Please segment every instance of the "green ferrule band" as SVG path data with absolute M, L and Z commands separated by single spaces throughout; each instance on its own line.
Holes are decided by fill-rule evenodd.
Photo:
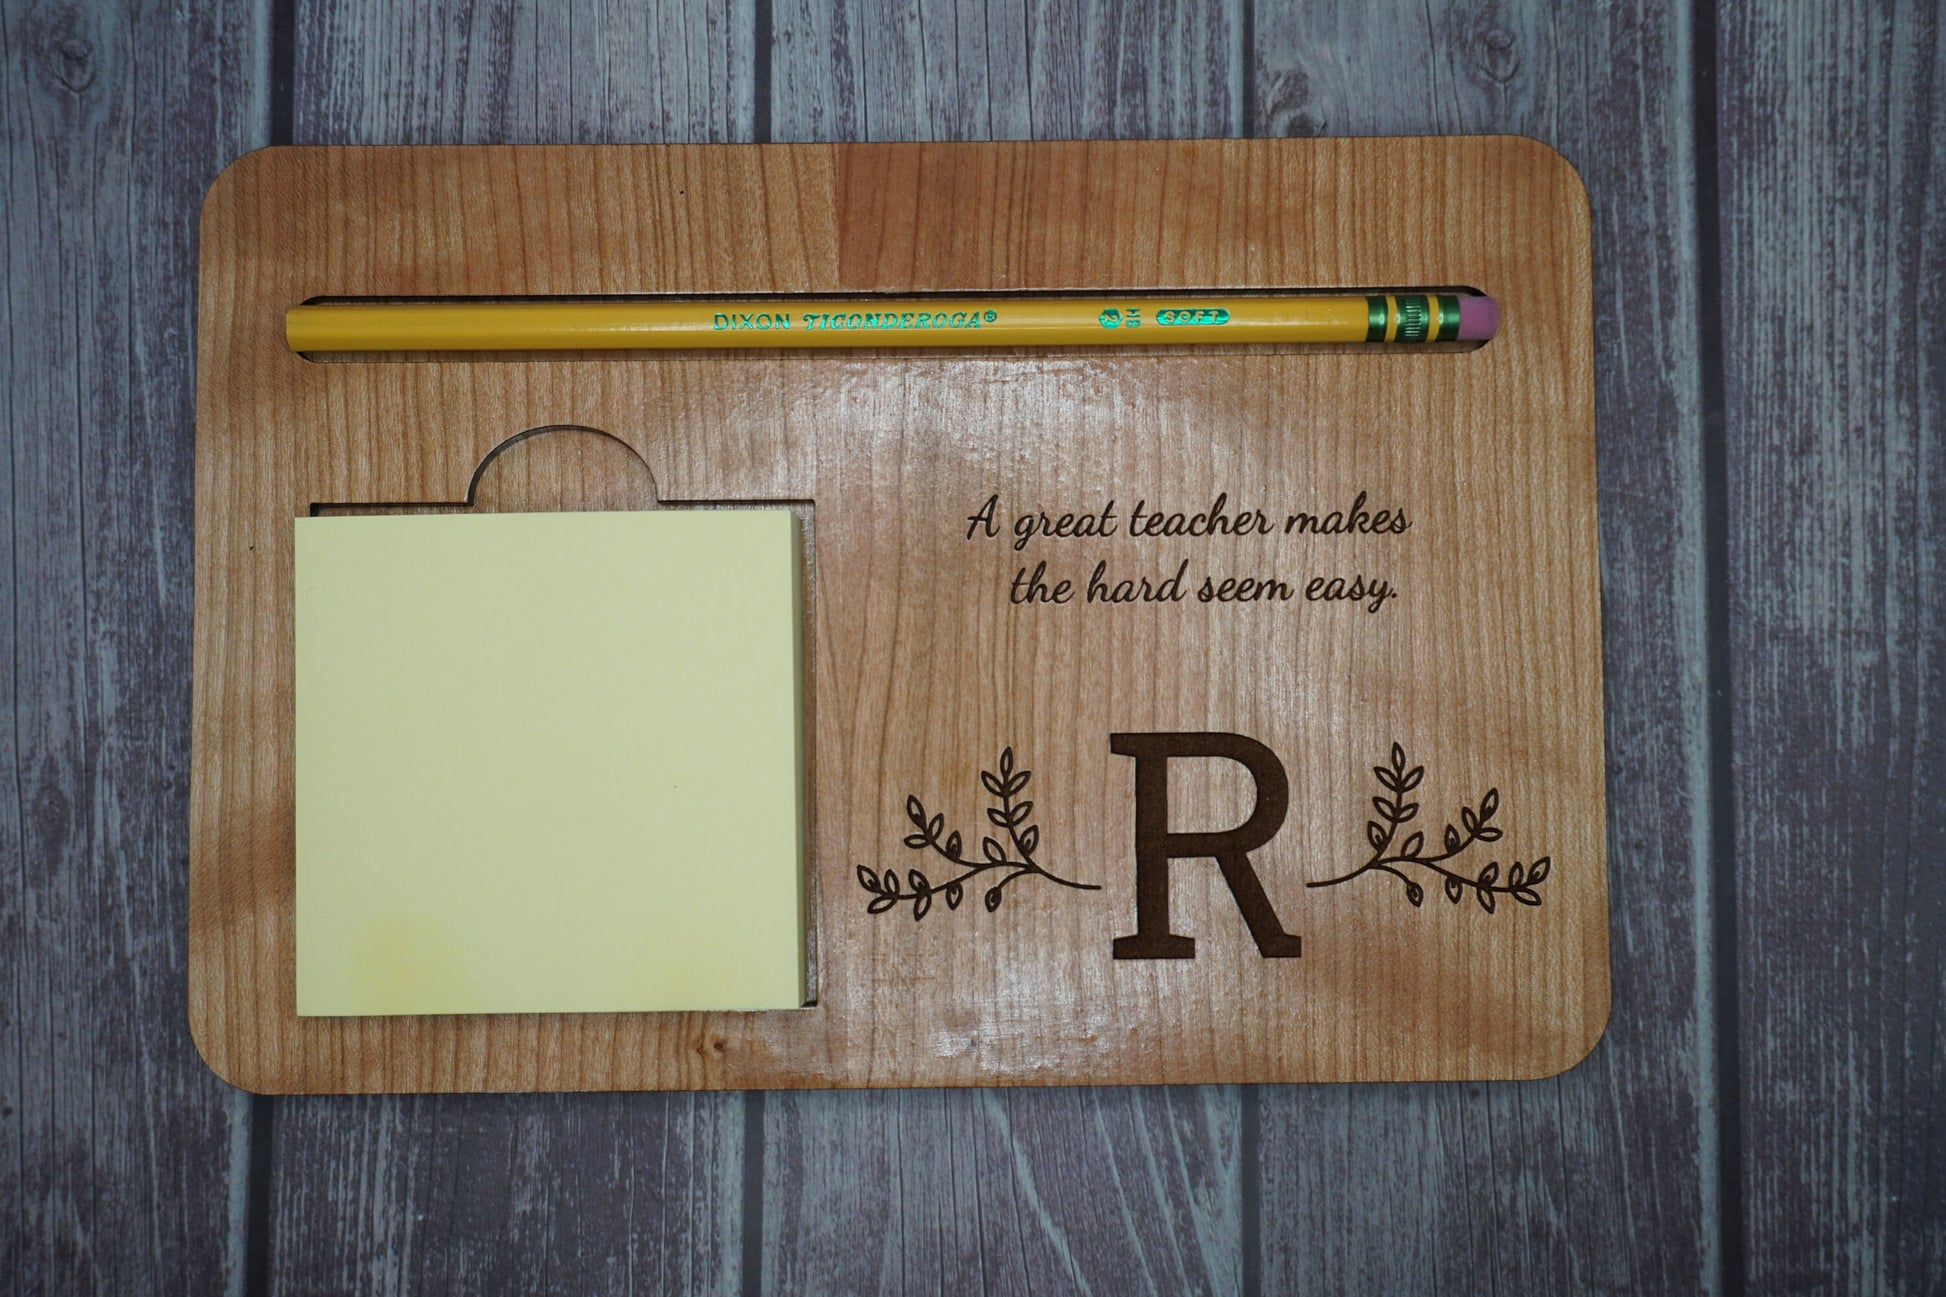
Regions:
M 1459 298 L 1455 295 L 1439 295 L 1437 299 L 1439 318 L 1438 339 L 1443 342 L 1456 340 L 1460 323 Z
M 1430 298 L 1425 295 L 1414 294 L 1398 296 L 1399 318 L 1396 341 L 1402 343 L 1422 343 L 1426 340 L 1431 319 Z
M 1388 319 L 1386 300 L 1383 296 L 1367 296 L 1368 320 L 1366 342 L 1380 342 L 1384 341 Z

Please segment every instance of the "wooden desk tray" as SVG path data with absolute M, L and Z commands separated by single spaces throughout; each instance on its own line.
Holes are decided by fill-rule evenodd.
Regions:
M 1583 187 L 1559 155 L 1521 138 L 940 145 L 273 149 L 246 156 L 218 179 L 202 215 L 189 1010 L 197 1044 L 221 1076 L 257 1091 L 628 1089 L 1518 1078 L 1558 1073 L 1586 1055 L 1605 1024 L 1609 997 L 1588 215 Z M 485 507 L 790 501 L 808 521 L 807 731 L 816 1005 L 792 1012 L 299 1019 L 293 989 L 292 518 L 330 507 L 454 506 Z M 722 294 L 1361 288 L 1472 286 L 1500 300 L 1501 335 L 1478 350 L 708 354 L 310 361 L 285 349 L 282 311 L 316 295 Z M 1017 545 L 1016 519 L 1045 515 L 1049 531 Z

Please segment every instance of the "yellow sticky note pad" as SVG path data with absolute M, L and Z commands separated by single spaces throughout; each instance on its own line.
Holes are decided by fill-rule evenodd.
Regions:
M 296 972 L 299 1015 L 788 1009 L 804 1002 L 800 531 L 788 510 L 333 517 L 296 520 Z

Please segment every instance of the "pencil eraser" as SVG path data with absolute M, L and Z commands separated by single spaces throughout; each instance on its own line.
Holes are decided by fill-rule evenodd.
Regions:
M 1457 338 L 1461 341 L 1485 341 L 1494 337 L 1497 330 L 1498 316 L 1497 304 L 1493 298 L 1482 295 L 1470 295 L 1459 298 L 1459 324 Z

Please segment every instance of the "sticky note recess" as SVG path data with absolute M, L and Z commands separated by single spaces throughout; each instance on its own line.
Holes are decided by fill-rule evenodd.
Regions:
M 801 545 L 797 518 L 786 509 L 590 513 L 366 516 L 297 519 L 295 541 L 296 973 L 300 1015 L 343 1015 L 789 1009 L 804 1003 Z

